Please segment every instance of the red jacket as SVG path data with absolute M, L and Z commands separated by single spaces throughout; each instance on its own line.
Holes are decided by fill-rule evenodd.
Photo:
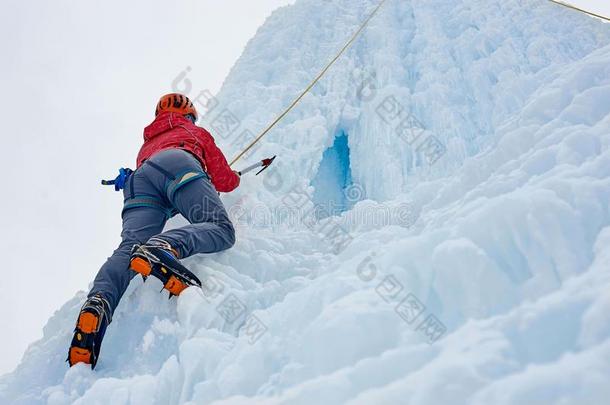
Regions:
M 144 143 L 137 157 L 137 167 L 141 166 L 144 161 L 160 151 L 173 148 L 183 149 L 191 153 L 199 160 L 211 179 L 217 191 L 222 192 L 231 192 L 240 185 L 240 177 L 230 168 L 224 155 L 216 145 L 214 139 L 208 131 L 195 125 L 188 119 L 178 114 L 170 112 L 162 112 L 144 131 Z

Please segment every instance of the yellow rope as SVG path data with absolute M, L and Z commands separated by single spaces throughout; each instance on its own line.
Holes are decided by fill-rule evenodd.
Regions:
M 561 1 L 551 0 L 547 0 L 558 5 L 571 9 L 584 13 L 591 16 L 599 18 L 606 21 L 610 21 L 610 18 L 591 12 L 577 7 L 567 3 L 565 3 Z
M 287 109 L 283 112 L 255 139 L 236 157 L 233 160 L 230 164 L 232 166 L 258 142 L 280 121 L 298 104 L 301 100 L 320 80 L 334 64 L 354 42 L 378 12 L 383 5 L 388 0 L 382 0 L 370 15 L 341 50 L 310 84 L 292 103 Z

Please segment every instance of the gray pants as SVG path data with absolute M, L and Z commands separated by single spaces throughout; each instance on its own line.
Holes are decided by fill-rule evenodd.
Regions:
M 98 272 L 89 296 L 100 294 L 109 301 L 113 313 L 132 278 L 137 274 L 129 269 L 131 251 L 134 244 L 143 244 L 153 237 L 158 237 L 170 243 L 173 248 L 177 250 L 181 258 L 186 258 L 195 254 L 218 252 L 232 247 L 235 242 L 235 231 L 216 190 L 203 170 L 199 162 L 188 152 L 178 149 L 170 149 L 156 154 L 141 166 L 129 179 L 124 190 L 125 206 L 122 216 L 123 221 L 122 242 Z M 189 221 L 190 225 L 162 233 L 167 220 L 178 212 Z

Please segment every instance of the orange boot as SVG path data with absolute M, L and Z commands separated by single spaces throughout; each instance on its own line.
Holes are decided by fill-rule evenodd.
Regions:
M 191 286 L 201 287 L 201 282 L 196 276 L 180 263 L 177 252 L 169 243 L 157 238 L 152 238 L 147 244 L 134 246 L 130 264 L 130 269 L 142 275 L 145 279 L 151 275 L 159 279 L 163 284 L 165 289 L 169 291 L 170 297 L 178 295 L 187 288 Z
M 92 368 L 95 368 L 98 358 L 103 338 L 107 327 L 111 320 L 109 312 L 109 304 L 101 295 L 96 295 L 87 299 L 80 311 L 69 352 L 68 359 L 70 366 L 80 363 L 90 364 Z

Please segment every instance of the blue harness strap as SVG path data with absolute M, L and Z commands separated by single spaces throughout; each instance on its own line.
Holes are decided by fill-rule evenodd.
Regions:
M 123 190 L 126 186 L 128 189 L 128 195 L 124 202 L 123 213 L 128 210 L 135 208 L 143 207 L 154 208 L 163 211 L 168 219 L 177 214 L 177 210 L 172 207 L 168 208 L 166 203 L 155 197 L 148 195 L 136 195 L 134 188 L 134 171 L 128 168 L 121 168 L 116 179 L 112 180 L 102 180 L 102 185 L 114 185 L 116 191 Z M 173 207 L 176 192 L 191 182 L 201 178 L 209 178 L 208 174 L 204 171 L 196 171 L 190 170 L 174 175 L 158 165 L 146 160 L 144 164 L 149 165 L 171 180 L 166 187 L 166 194 Z

